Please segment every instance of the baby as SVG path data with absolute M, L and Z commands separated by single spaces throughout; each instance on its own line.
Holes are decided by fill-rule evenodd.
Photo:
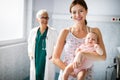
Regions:
M 98 38 L 96 33 L 92 32 L 91 32 L 89 33 L 88 33 L 85 39 L 85 43 L 84 43 L 79 46 L 80 47 L 76 49 L 75 53 L 75 57 L 73 63 L 71 63 L 68 65 L 67 66 L 64 71 L 63 74 L 63 80 L 68 80 L 69 75 L 72 74 L 73 74 L 73 71 L 77 76 L 79 72 L 83 71 L 82 74 L 83 77 L 85 72 L 88 68 L 92 67 L 94 61 L 85 57 L 81 55 L 81 52 L 96 52 L 100 55 L 104 54 L 103 53 L 103 50 L 101 48 L 98 44 L 97 42 Z

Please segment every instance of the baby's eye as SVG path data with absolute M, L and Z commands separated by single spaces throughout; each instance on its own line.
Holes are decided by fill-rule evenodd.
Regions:
M 91 38 L 86 38 L 89 39 Z
M 95 41 L 95 39 L 91 39 L 94 41 Z

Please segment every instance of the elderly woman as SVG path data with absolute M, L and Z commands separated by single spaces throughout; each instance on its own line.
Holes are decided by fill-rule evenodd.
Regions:
M 46 10 L 43 9 L 39 11 L 38 12 L 36 15 L 37 22 L 39 23 L 39 26 L 34 28 L 34 29 L 31 30 L 28 40 L 28 55 L 30 59 L 30 80 L 54 80 L 54 73 L 55 73 L 54 69 L 55 69 L 53 64 L 51 63 L 50 59 L 53 52 L 55 41 L 56 43 L 57 34 L 56 30 L 53 28 L 49 26 L 48 27 L 48 22 L 49 18 L 48 13 Z

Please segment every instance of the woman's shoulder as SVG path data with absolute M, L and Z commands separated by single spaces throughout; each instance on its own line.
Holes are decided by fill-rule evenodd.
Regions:
M 39 27 L 35 27 L 31 29 L 31 32 L 37 31 Z
M 70 30 L 70 28 L 63 28 L 62 30 L 61 28 L 61 33 L 66 34 L 68 34 Z
M 98 33 L 100 32 L 100 29 L 97 27 L 89 27 L 88 25 L 89 30 L 93 32 Z
M 61 39 L 65 40 L 69 32 L 69 28 L 64 28 L 62 29 L 61 30 L 59 36 L 60 38 L 61 36 Z
M 37 31 L 39 27 L 35 27 L 30 30 L 30 34 L 36 34 Z
M 54 27 L 50 26 L 48 26 L 48 29 L 53 30 L 53 31 L 56 30 Z

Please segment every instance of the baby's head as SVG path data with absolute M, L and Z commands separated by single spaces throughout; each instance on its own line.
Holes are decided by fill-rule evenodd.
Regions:
M 85 40 L 85 44 L 92 45 L 97 44 L 98 40 L 98 37 L 96 33 L 94 32 L 89 32 L 86 37 Z

